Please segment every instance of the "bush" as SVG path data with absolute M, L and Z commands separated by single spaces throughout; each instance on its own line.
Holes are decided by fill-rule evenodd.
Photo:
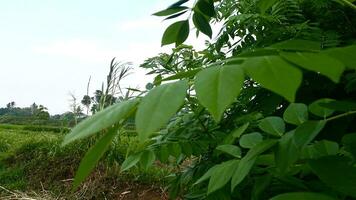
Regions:
M 178 170 L 171 176 L 170 193 L 172 199 L 235 199 L 239 200 L 286 199 L 356 199 L 356 133 L 356 65 L 354 57 L 356 50 L 356 30 L 348 27 L 356 27 L 356 5 L 346 0 L 339 1 L 249 0 L 197 0 L 190 8 L 182 5 L 188 1 L 178 1 L 156 15 L 171 19 L 186 13 L 188 18 L 179 19 L 166 28 L 162 38 L 162 45 L 176 43 L 171 55 L 162 54 L 146 60 L 141 66 L 150 70 L 149 74 L 156 74 L 154 82 L 147 87 L 147 94 L 125 101 L 89 118 L 64 139 L 68 142 L 82 138 L 113 125 L 94 147 L 96 151 L 90 151 L 83 159 L 85 163 L 77 174 L 85 174 L 101 158 L 99 152 L 105 152 L 116 133 L 121 131 L 122 122 L 135 116 L 135 125 L 140 141 L 139 148 L 131 152 L 122 165 L 123 171 L 135 166 L 147 169 L 157 160 L 178 166 Z M 195 51 L 193 47 L 183 44 L 189 35 L 192 25 L 203 34 L 212 37 L 211 22 L 223 24 L 219 34 L 201 51 Z

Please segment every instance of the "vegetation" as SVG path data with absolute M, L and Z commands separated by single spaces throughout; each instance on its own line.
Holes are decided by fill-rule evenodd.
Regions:
M 66 112 L 62 114 L 58 114 L 51 116 L 48 111 L 46 107 L 42 105 L 37 105 L 35 102 L 28 107 L 21 108 L 15 106 L 15 102 L 9 102 L 6 107 L 0 109 L 0 124 L 7 124 L 24 125 L 45 126 L 68 127 L 74 126 L 75 124 L 76 115 L 72 112 Z M 80 117 L 83 118 L 83 116 L 81 113 Z
M 44 188 L 60 198 L 79 199 L 117 198 L 127 192 L 123 183 L 137 186 L 136 190 L 146 190 L 148 185 L 154 185 L 155 195 L 151 199 L 164 199 L 165 192 L 157 192 L 157 188 L 163 185 L 170 199 L 201 199 L 302 200 L 347 200 L 356 199 L 356 61 L 354 57 L 356 50 L 356 6 L 353 0 L 322 1 L 318 0 L 198 0 L 189 4 L 190 0 L 180 0 L 153 15 L 174 21 L 163 33 L 161 45 L 175 44 L 170 54 L 164 53 L 148 59 L 140 66 L 156 77 L 146 86 L 146 90 L 129 89 L 124 93 L 119 82 L 130 73 L 130 63 L 117 63 L 113 58 L 106 83 L 92 97 L 87 93 L 81 101 L 87 111 L 91 110 L 93 115 L 84 119 L 67 134 L 65 129 L 26 126 L 0 125 L 0 184 L 9 189 L 39 190 Z M 213 39 L 199 52 L 185 42 L 193 29 L 197 36 L 203 35 Z M 23 109 L 15 109 L 15 102 L 10 102 L 5 109 L 7 113 L 21 113 Z M 77 119 L 79 101 L 73 96 L 73 119 Z M 36 119 L 45 116 L 41 114 L 32 114 Z M 221 29 L 216 33 L 215 24 L 221 25 Z M 138 199 L 137 195 L 131 199 Z
M 154 14 L 167 20 L 178 19 L 169 26 L 163 34 L 162 45 L 175 44 L 172 54 L 161 54 L 146 61 L 142 66 L 157 76 L 144 95 L 140 95 L 110 106 L 82 122 L 65 137 L 64 144 L 99 133 L 101 137 L 87 152 L 82 160 L 74 180 L 74 190 L 85 179 L 108 148 L 115 136 L 122 134 L 126 119 L 134 117 L 139 140 L 138 148 L 130 151 L 121 167 L 122 172 L 136 166 L 146 170 L 157 161 L 179 167 L 172 174 L 169 189 L 171 199 L 270 199 L 274 200 L 295 199 L 356 199 L 355 136 L 355 119 L 356 113 L 355 90 L 356 64 L 353 55 L 356 51 L 356 9 L 352 1 L 287 0 L 243 0 L 239 1 L 227 0 L 216 1 L 208 0 L 199 0 L 190 8 L 184 5 L 190 0 L 181 0 Z M 205 50 L 197 52 L 193 47 L 184 44 L 193 25 L 198 33 L 212 37 L 213 30 L 210 24 L 224 24 L 216 38 Z
M 79 163 L 81 158 L 88 149 L 90 142 L 90 138 L 81 142 L 77 142 L 62 148 L 60 144 L 63 139 L 63 134 L 33 130 L 24 130 L 25 126 L 11 125 L 0 125 L 0 199 L 24 199 L 25 197 L 37 199 L 114 199 L 116 198 L 135 199 L 144 193 L 155 198 L 161 199 L 165 195 L 159 188 L 165 181 L 161 178 L 167 175 L 169 169 L 165 168 L 151 168 L 150 170 L 143 172 L 136 170 L 131 170 L 126 173 L 118 173 L 118 166 L 124 159 L 128 145 L 134 147 L 134 137 L 122 136 L 115 139 L 113 144 L 105 155 L 101 164 L 96 167 L 93 174 L 81 189 L 73 193 L 71 191 L 71 183 L 75 170 Z

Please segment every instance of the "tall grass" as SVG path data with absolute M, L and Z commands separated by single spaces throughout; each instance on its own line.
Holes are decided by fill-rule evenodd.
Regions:
M 137 146 L 136 136 L 124 135 L 116 138 L 100 163 L 92 174 L 77 192 L 71 193 L 71 186 L 73 178 L 81 159 L 85 153 L 90 147 L 90 138 L 69 145 L 63 148 L 61 144 L 64 134 L 60 133 L 24 130 L 22 127 L 5 126 L 8 128 L 0 128 L 0 185 L 10 191 L 22 191 L 17 194 L 23 194 L 23 191 L 28 191 L 45 192 L 52 194 L 56 197 L 68 199 L 98 199 L 104 193 L 109 195 L 115 195 L 123 187 L 128 187 L 134 184 L 138 184 L 142 187 L 157 188 L 164 183 L 165 177 L 168 173 L 168 169 L 153 167 L 146 171 L 136 168 L 124 173 L 120 173 L 120 165 L 126 157 L 128 148 L 134 151 Z M 0 200 L 1 198 L 1 193 L 9 195 L 9 193 L 0 189 Z

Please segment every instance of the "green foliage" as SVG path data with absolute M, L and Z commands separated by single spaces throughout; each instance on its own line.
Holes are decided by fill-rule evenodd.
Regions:
M 342 141 L 343 144 L 346 151 L 351 153 L 355 159 L 356 157 L 356 133 L 352 133 L 354 134 L 347 134 L 343 136 Z
M 216 150 L 218 150 L 222 152 L 226 153 L 234 157 L 240 158 L 241 156 L 241 149 L 237 146 L 227 144 L 225 145 L 221 145 L 216 147 Z
M 46 132 L 63 133 L 69 133 L 70 131 L 70 129 L 65 127 L 59 127 L 43 126 L 27 125 L 25 126 L 23 126 L 22 129 L 25 130 L 39 132 Z
M 296 125 L 299 125 L 307 121 L 308 119 L 308 108 L 305 104 L 297 103 L 291 103 L 286 109 L 284 113 L 283 114 L 283 119 L 288 123 Z
M 340 77 L 344 70 L 344 65 L 339 61 L 335 59 L 325 55 L 321 54 L 305 52 L 289 53 L 291 52 L 284 52 L 280 55 L 287 60 L 298 65 L 299 66 L 312 71 L 319 72 L 324 75 L 331 79 L 331 80 L 335 82 L 339 82 Z
M 339 60 L 345 64 L 345 66 L 346 66 L 351 69 L 356 69 L 356 62 L 354 58 L 353 59 L 353 54 L 356 50 L 356 45 L 349 45 L 351 46 L 337 48 L 327 49 L 325 52 L 326 54 Z
M 316 193 L 300 192 L 296 192 L 292 193 L 287 193 L 278 195 L 270 199 L 273 200 L 302 200 L 300 199 L 307 200 L 311 200 L 315 199 L 322 200 L 334 200 L 336 199 L 329 196 Z
M 256 132 L 252 132 L 254 133 L 245 134 L 240 138 L 239 143 L 241 147 L 250 149 L 251 148 L 255 146 L 259 143 L 263 141 L 263 137 L 260 133 Z
M 294 142 L 293 138 L 295 133 L 295 131 L 290 131 L 281 137 L 279 140 L 274 153 L 275 161 L 276 168 L 279 170 L 279 173 L 284 174 L 288 171 L 292 164 L 298 160 L 299 156 L 299 152 L 300 150 Z
M 137 130 L 140 138 L 144 141 L 146 139 L 156 131 L 168 122 L 170 118 L 174 115 L 181 106 L 183 104 L 187 89 L 188 89 L 188 83 L 185 81 L 178 81 L 178 82 L 162 85 L 155 88 L 151 90 L 149 94 L 143 98 L 138 108 L 135 121 L 136 121 Z
M 356 37 L 356 12 L 350 8 L 350 4 L 342 4 L 332 1 L 278 1 L 274 0 L 242 1 L 225 0 L 219 1 L 199 0 L 190 8 L 181 8 L 186 1 L 179 1 L 157 14 L 173 19 L 186 13 L 190 13 L 187 19 L 174 22 L 163 32 L 162 45 L 176 43 L 171 55 L 163 54 L 146 60 L 142 66 L 156 76 L 149 89 L 138 104 L 135 123 L 140 139 L 140 149 L 129 153 L 120 169 L 125 170 L 138 166 L 148 168 L 156 159 L 165 164 L 177 167 L 177 171 L 172 174 L 169 189 L 171 199 L 349 199 L 355 197 L 355 137 L 352 133 L 356 131 L 355 88 L 355 63 L 353 57 Z M 215 21 L 224 25 L 215 39 L 207 43 L 206 49 L 198 52 L 191 47 L 183 44 L 189 35 L 190 16 L 196 29 L 208 36 L 212 35 L 211 26 Z M 172 83 L 164 83 L 172 80 L 178 80 Z M 97 122 L 101 119 L 93 117 Z
M 284 134 L 285 130 L 285 124 L 282 118 L 273 116 L 269 117 L 267 117 L 261 120 L 259 124 L 259 128 L 269 134 L 277 136 L 281 136 Z
M 109 107 L 86 119 L 79 124 L 74 128 L 72 130 L 69 134 L 65 136 L 63 143 L 65 145 L 75 140 L 82 138 L 87 137 L 102 130 L 102 129 L 107 128 L 121 121 L 126 119 L 136 108 L 138 100 L 131 100 L 124 102 L 113 105 Z
M 200 12 L 195 12 L 193 15 L 193 22 L 197 29 L 203 33 L 211 38 L 212 36 L 212 30 L 210 25 L 208 21 L 204 15 L 199 13 Z
M 128 148 L 135 150 L 135 144 L 136 138 L 124 136 L 116 137 L 110 142 L 110 146 L 102 158 L 102 162 L 94 168 L 95 174 L 89 177 L 83 187 L 79 187 L 77 191 L 73 193 L 71 190 L 71 181 L 75 174 L 73 170 L 79 166 L 81 158 L 85 155 L 86 151 L 90 151 L 95 154 L 94 148 L 90 146 L 93 137 L 61 147 L 61 143 L 64 135 L 51 132 L 40 132 L 23 130 L 21 126 L 7 125 L 5 130 L 1 124 L 0 129 L 0 185 L 3 187 L 12 191 L 20 191 L 24 193 L 31 191 L 41 194 L 44 187 L 46 190 L 46 199 L 51 196 L 69 199 L 98 199 L 102 198 L 102 192 L 106 193 L 107 198 L 116 198 L 117 194 L 122 193 L 116 189 L 126 189 L 125 183 L 131 186 L 134 185 L 139 190 L 145 190 L 155 188 L 164 182 L 164 178 L 170 170 L 168 167 L 162 168 L 152 167 L 144 171 L 136 169 L 131 170 L 124 173 L 119 173 L 118 169 L 118 165 L 122 163 Z M 6 191 L 2 190 L 0 193 L 0 199 L 7 199 L 9 195 Z M 6 144 L 6 149 L 1 149 L 2 143 Z M 79 170 L 78 176 L 84 175 Z M 82 168 L 90 166 L 82 164 Z M 86 158 L 82 162 L 90 161 Z M 148 189 L 145 185 L 149 185 Z
M 240 184 L 249 173 L 251 169 L 255 163 L 257 156 L 258 156 L 262 153 L 270 148 L 276 144 L 276 140 L 266 140 L 256 145 L 248 151 L 246 155 L 240 160 L 237 170 L 235 171 L 231 181 L 231 190 L 233 191 L 238 184 Z
M 126 160 L 122 163 L 121 167 L 121 171 L 124 171 L 129 169 L 134 166 L 139 162 L 142 155 L 141 153 L 137 154 L 131 155 L 129 157 L 125 159 Z
M 309 165 L 315 174 L 326 184 L 338 191 L 344 194 L 349 195 L 356 198 L 356 185 L 354 184 L 356 180 L 356 167 L 350 164 L 349 159 L 338 156 L 328 156 L 317 159 L 309 161 Z
M 207 108 L 218 123 L 222 115 L 225 110 L 235 99 L 239 95 L 241 86 L 242 88 L 244 77 L 243 70 L 237 66 L 221 66 L 223 67 L 214 66 L 203 70 L 196 75 L 195 86 L 197 97 L 201 104 Z
M 177 44 L 175 45 L 177 46 L 181 44 L 188 38 L 189 32 L 189 22 L 186 20 L 182 20 L 184 21 L 180 21 L 176 22 L 168 27 L 164 33 L 161 43 L 163 45 L 161 46 L 173 43 Z
M 231 160 L 218 165 L 215 169 L 210 178 L 208 188 L 208 194 L 211 193 L 212 193 L 221 188 L 228 183 L 231 178 L 233 175 L 236 167 L 239 163 L 239 160 Z M 224 174 L 223 176 L 221 175 Z
M 117 133 L 117 128 L 115 127 L 110 129 L 109 129 L 107 133 L 101 138 L 97 141 L 97 142 L 92 148 L 87 151 L 86 155 L 82 159 L 73 182 L 73 190 L 77 189 L 80 183 L 85 180 L 85 179 L 95 167 L 95 166 L 100 159 L 106 151 L 111 143 L 111 142 L 116 135 Z
M 264 56 L 262 57 L 254 57 L 246 60 L 243 64 L 243 66 L 247 74 L 253 79 L 259 83 L 264 87 L 284 97 L 288 100 L 292 102 L 295 100 L 295 94 L 302 81 L 302 73 L 297 69 L 293 66 L 288 63 L 281 58 L 277 56 Z
M 331 99 L 325 98 L 327 99 L 320 99 L 315 101 L 309 105 L 309 111 L 315 115 L 320 117 L 324 117 L 324 118 L 329 116 L 333 114 L 335 110 L 329 109 L 320 105 L 322 103 L 329 103 L 335 100 Z
M 302 147 L 310 143 L 324 127 L 326 122 L 324 121 L 307 121 L 296 128 L 293 138 L 294 136 L 294 142 L 298 147 Z
M 260 0 L 257 2 L 257 6 L 259 7 L 261 13 L 263 14 L 275 4 L 277 0 Z
M 158 16 L 166 16 L 174 14 L 187 9 L 187 7 L 181 6 L 177 6 L 179 7 L 175 7 L 169 8 L 165 10 L 154 13 L 153 15 Z

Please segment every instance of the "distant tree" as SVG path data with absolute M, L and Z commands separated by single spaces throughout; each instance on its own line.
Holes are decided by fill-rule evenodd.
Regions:
M 35 117 L 36 117 L 42 120 L 48 120 L 50 117 L 50 115 L 47 110 L 48 110 L 47 108 L 42 105 L 39 105 L 37 110 L 35 112 Z
M 5 106 L 9 109 L 11 109 L 15 107 L 16 103 L 13 101 L 11 102 L 10 102 Z
M 31 104 L 30 108 L 31 110 L 31 114 L 34 115 L 36 114 L 34 113 L 36 113 L 38 109 L 38 105 L 36 103 L 32 103 L 34 104 Z
M 89 112 L 90 106 L 92 102 L 91 97 L 88 95 L 84 95 L 82 101 L 81 99 L 81 103 L 86 107 L 86 113 L 88 116 Z

